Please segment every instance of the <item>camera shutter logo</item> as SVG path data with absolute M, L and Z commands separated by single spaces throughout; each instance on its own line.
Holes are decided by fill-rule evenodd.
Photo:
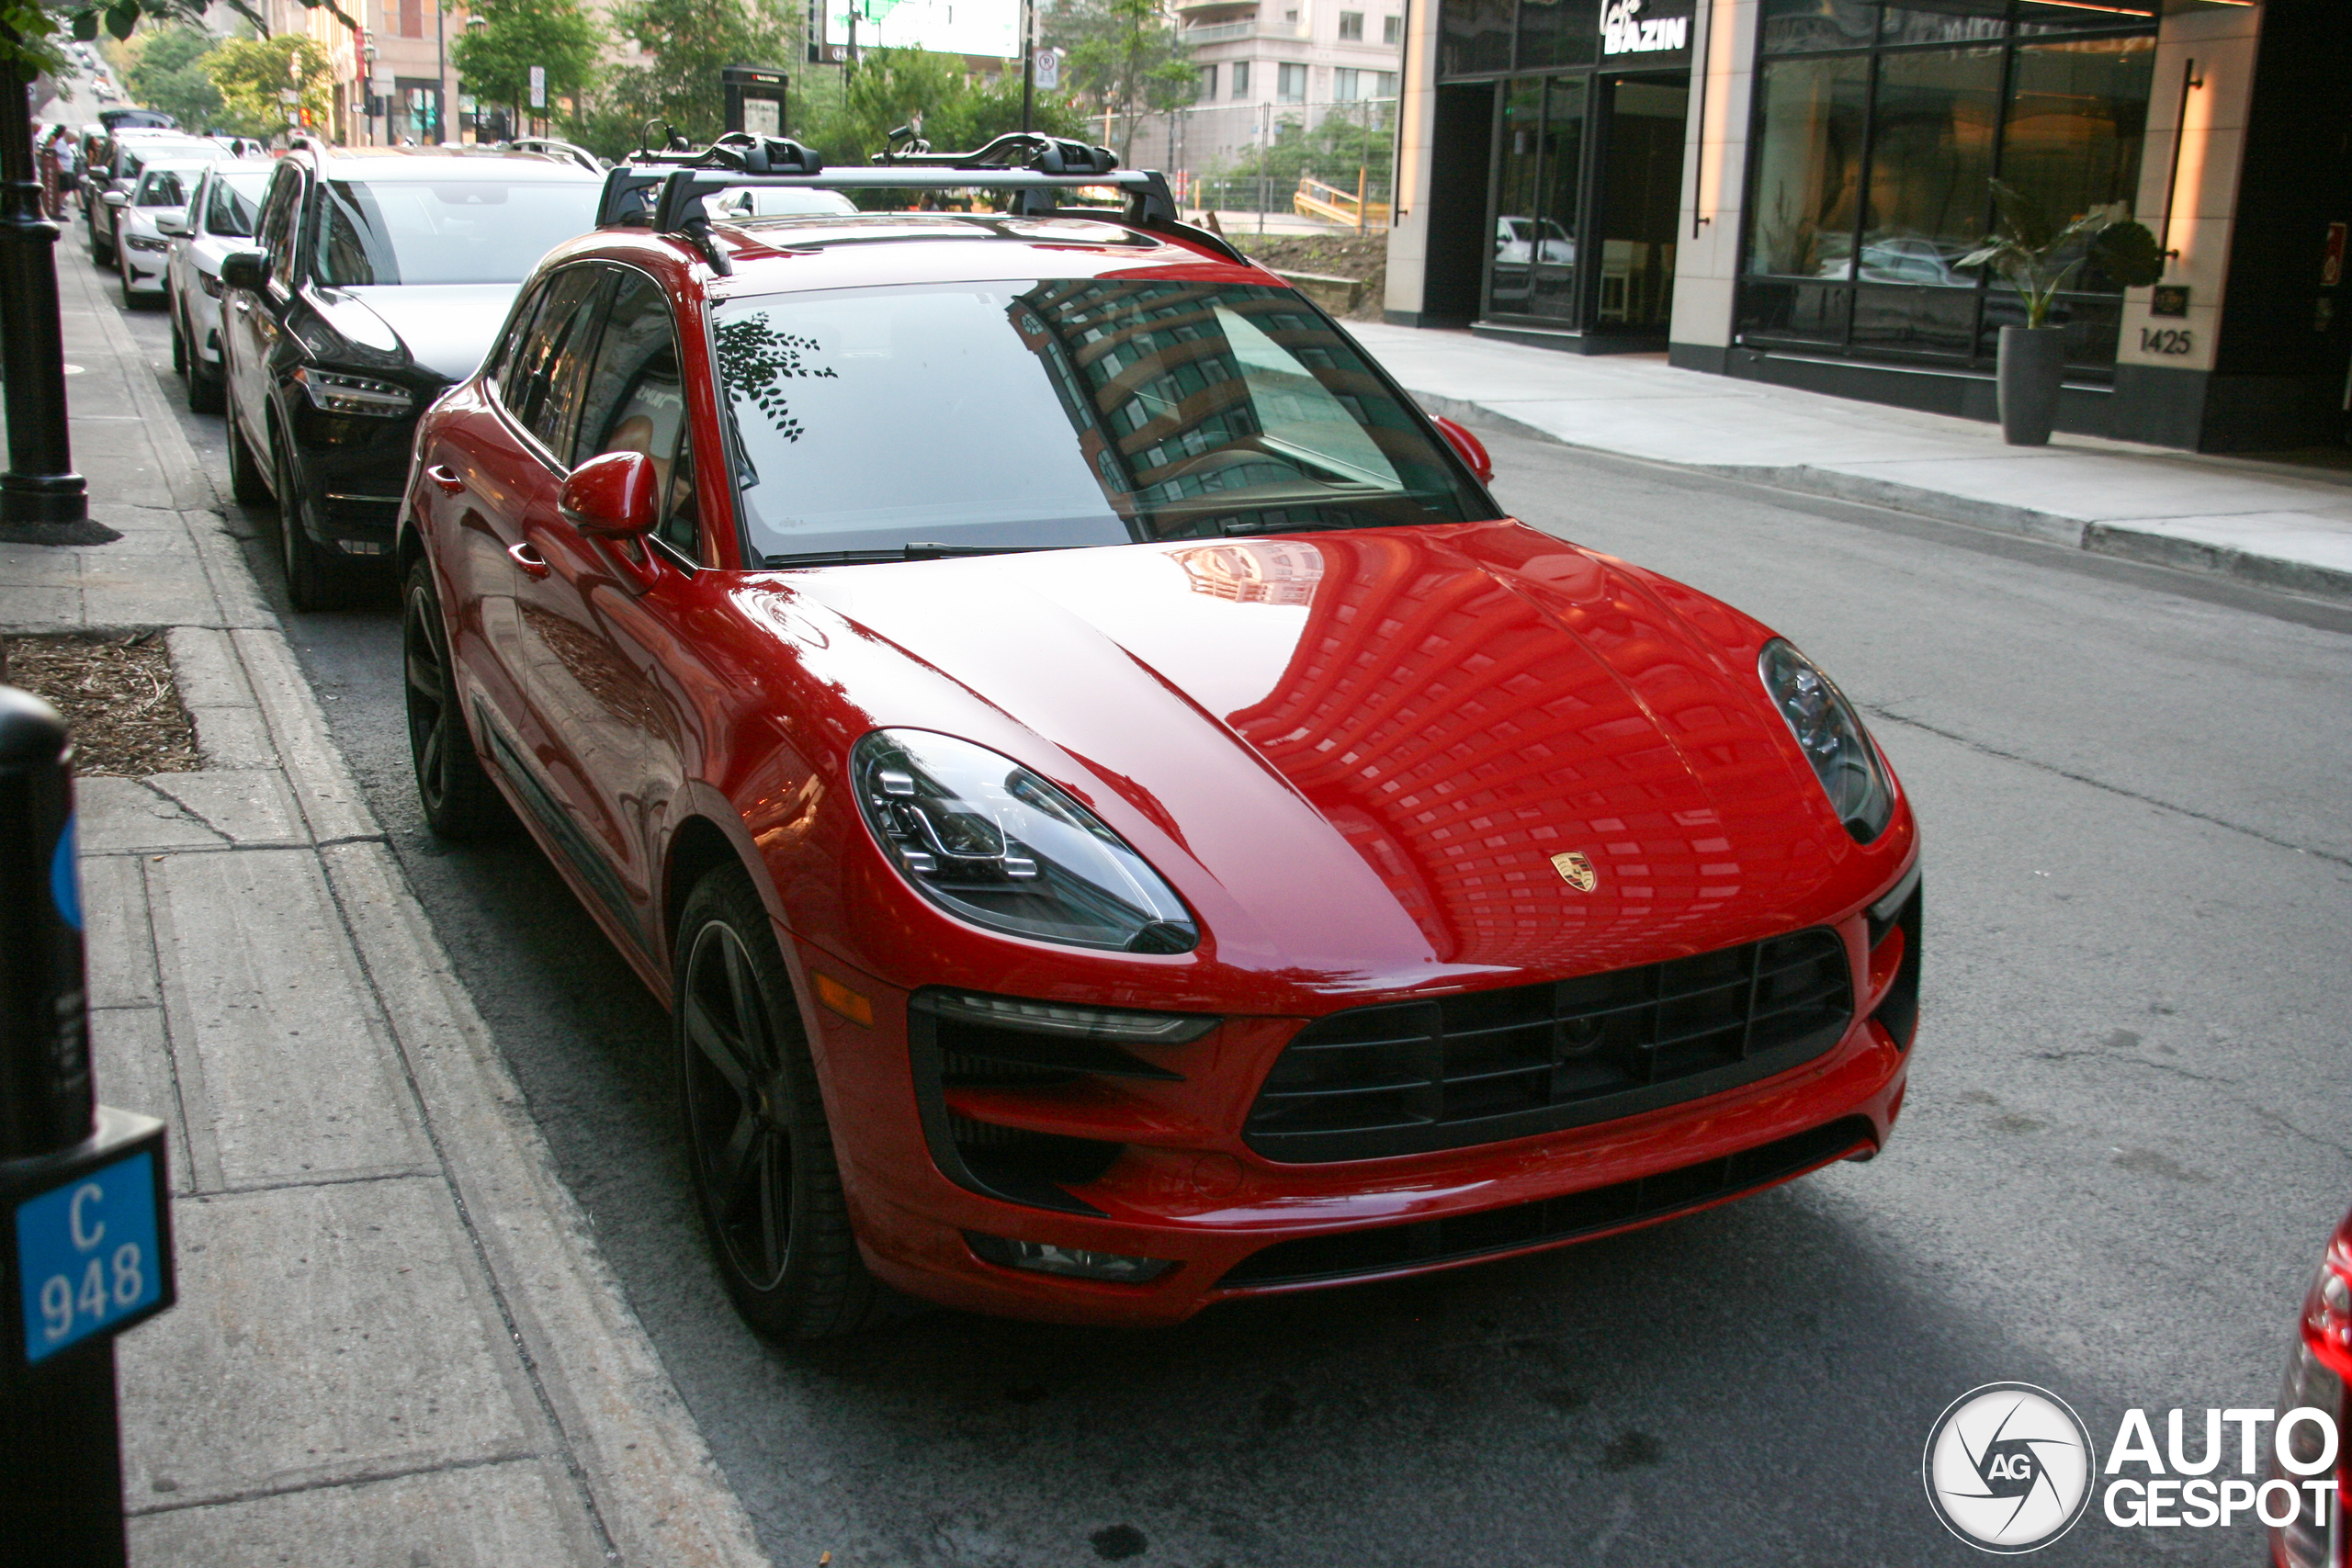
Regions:
M 1973 1389 L 1948 1406 L 1929 1432 L 1923 1460 L 1923 1477 L 1929 1502 L 1942 1523 L 1962 1540 L 1990 1553 L 2015 1554 L 2033 1551 L 2062 1538 L 2087 1509 L 2096 1471 L 2096 1457 L 2087 1429 L 2069 1406 L 2047 1391 L 2027 1383 L 2001 1382 Z

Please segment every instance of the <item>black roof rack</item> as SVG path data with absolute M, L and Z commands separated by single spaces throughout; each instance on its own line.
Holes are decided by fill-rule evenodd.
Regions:
M 919 140 L 876 155 L 872 164 L 826 167 L 820 153 L 789 139 L 735 132 L 701 150 L 675 145 L 660 152 L 642 149 L 608 173 L 598 211 L 598 226 L 645 226 L 693 241 L 722 276 L 733 270 L 713 241 L 700 197 L 745 186 L 835 189 L 986 189 L 1013 191 L 1012 214 L 1034 217 L 1071 210 L 1059 206 L 1062 193 L 1081 188 L 1114 188 L 1125 195 L 1122 220 L 1136 226 L 1194 235 L 1239 260 L 1238 254 L 1216 237 L 1184 226 L 1165 176 L 1157 171 L 1121 168 L 1113 150 L 1061 138 L 1025 133 L 1004 135 L 975 152 L 933 152 Z

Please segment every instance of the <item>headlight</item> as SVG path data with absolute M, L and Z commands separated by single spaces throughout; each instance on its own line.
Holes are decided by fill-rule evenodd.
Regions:
M 866 735 L 853 750 L 852 772 L 859 805 L 877 840 L 907 878 L 927 898 L 956 918 L 995 931 L 1070 945 L 1149 953 L 1187 953 L 1198 943 L 1198 929 L 1180 898 L 1140 857 L 1091 813 L 1048 782 L 998 753 L 966 740 L 922 730 L 885 730 Z
M 133 251 L 153 253 L 167 251 L 170 243 L 166 239 L 132 235 L 126 237 L 126 244 Z
M 1829 679 L 1784 639 L 1774 639 L 1764 647 L 1758 664 L 1762 682 L 1819 779 L 1834 810 L 1855 840 L 1869 843 L 1884 829 L 1892 814 L 1893 796 L 1875 749 L 1858 715 Z
M 217 275 L 199 274 L 199 284 L 205 294 L 217 299 L 223 296 L 224 286 Z
M 313 405 L 330 412 L 397 417 L 410 413 L 414 402 L 410 389 L 399 384 L 302 367 L 292 372 L 292 378 L 302 385 Z

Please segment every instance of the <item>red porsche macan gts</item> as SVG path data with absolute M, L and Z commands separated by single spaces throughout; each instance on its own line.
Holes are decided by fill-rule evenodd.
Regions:
M 735 138 L 695 154 L 641 155 L 609 176 L 598 229 L 548 256 L 484 365 L 422 421 L 401 526 L 408 708 L 421 795 L 434 829 L 461 838 L 516 812 L 621 951 L 669 1005 L 691 1172 L 719 1269 L 747 1319 L 778 1336 L 853 1330 L 898 1291 L 973 1310 L 1073 1323 L 1172 1324 L 1217 1301 L 1453 1266 L 1602 1235 L 1714 1204 L 1882 1145 L 1900 1105 L 1918 1001 L 1921 915 L 1916 826 L 1894 776 L 1838 688 L 1770 630 L 1703 594 L 1501 516 L 1469 433 L 1427 417 L 1312 303 L 1177 216 L 1162 178 L 1043 137 L 829 172 L 793 142 Z M 703 202 L 742 186 L 842 189 L 867 202 L 981 198 L 971 211 L 865 210 L 713 221 Z

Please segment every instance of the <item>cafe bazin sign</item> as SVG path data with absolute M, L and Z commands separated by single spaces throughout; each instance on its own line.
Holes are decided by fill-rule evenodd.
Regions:
M 1645 0 L 1607 0 L 1600 13 L 1601 52 L 1604 56 L 1671 52 L 1688 49 L 1691 21 L 1687 6 L 1683 15 L 1646 15 Z

